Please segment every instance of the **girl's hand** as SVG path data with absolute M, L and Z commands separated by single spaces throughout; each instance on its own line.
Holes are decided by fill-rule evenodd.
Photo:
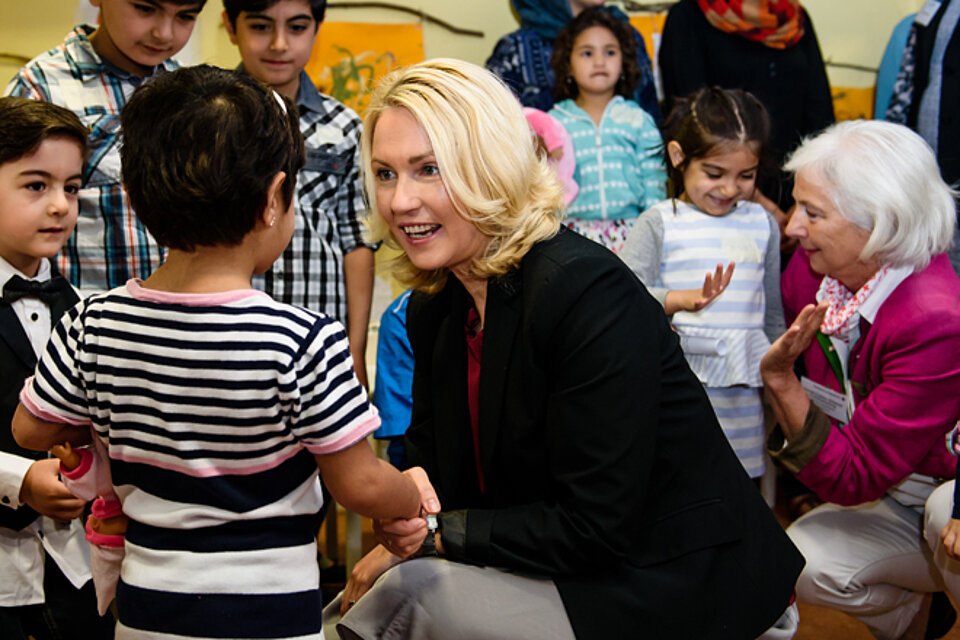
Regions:
M 793 366 L 796 360 L 810 345 L 821 325 L 829 304 L 822 302 L 816 306 L 812 304 L 806 305 L 785 333 L 776 340 L 761 361 L 761 374 L 766 387 L 775 387 L 777 382 L 785 376 L 794 377 Z
M 718 263 L 715 272 L 706 274 L 702 288 L 698 290 L 694 289 L 684 290 L 669 290 L 665 300 L 664 308 L 667 315 L 672 315 L 678 311 L 697 312 L 704 308 L 724 291 L 730 283 L 735 266 L 735 263 L 731 261 L 725 271 L 722 264 Z
M 700 297 L 693 301 L 693 308 L 689 311 L 698 311 L 704 308 L 724 291 L 730 283 L 735 266 L 735 264 L 732 260 L 724 271 L 722 263 L 718 263 L 714 274 L 708 273 L 706 274 Z
M 400 563 L 403 559 L 391 553 L 382 545 L 378 545 L 358 562 L 353 569 L 342 594 L 340 611 L 341 617 L 369 590 L 377 579 L 388 569 Z
M 426 519 L 419 517 L 410 519 L 378 520 L 373 520 L 373 528 L 375 537 L 382 546 L 386 549 L 402 558 L 406 558 L 419 551 L 427 534 L 428 529 Z
M 960 562 L 960 520 L 956 519 L 951 519 L 941 531 L 940 536 L 945 551 L 949 557 Z

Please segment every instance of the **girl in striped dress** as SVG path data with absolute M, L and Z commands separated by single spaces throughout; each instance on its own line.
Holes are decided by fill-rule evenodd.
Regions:
M 746 91 L 706 88 L 679 102 L 666 123 L 667 153 L 671 192 L 680 196 L 663 201 L 641 214 L 631 231 L 621 256 L 664 307 L 679 335 L 689 365 L 702 382 L 728 439 L 751 478 L 761 476 L 764 470 L 763 448 L 764 424 L 759 363 L 773 340 L 785 330 L 779 287 L 779 227 L 770 213 L 756 201 L 768 202 L 754 188 L 769 130 L 769 117 L 760 102 Z

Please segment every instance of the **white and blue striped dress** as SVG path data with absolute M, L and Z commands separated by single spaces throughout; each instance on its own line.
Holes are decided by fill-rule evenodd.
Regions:
M 725 292 L 698 313 L 677 312 L 671 322 L 681 336 L 688 364 L 704 385 L 724 432 L 741 462 L 752 477 L 762 475 L 765 465 L 763 455 L 764 426 L 759 363 L 770 346 L 769 333 L 783 330 L 779 296 L 771 302 L 777 308 L 768 310 L 765 290 L 778 289 L 779 269 L 767 257 L 778 250 L 779 236 L 769 214 L 756 203 L 742 201 L 724 216 L 712 216 L 687 203 L 677 200 L 666 200 L 642 214 L 632 234 L 661 233 L 661 237 L 644 243 L 645 251 L 659 246 L 659 259 L 647 257 L 647 267 L 632 264 L 631 256 L 638 252 L 640 244 L 629 240 L 622 256 L 650 290 L 701 289 L 706 273 L 714 271 L 718 263 L 737 263 L 732 280 Z M 771 311 L 779 319 L 771 324 Z M 701 349 L 690 348 L 691 344 L 701 344 Z
M 315 541 L 323 499 L 314 455 L 342 451 L 377 428 L 379 419 L 355 377 L 343 326 L 323 315 L 275 302 L 265 294 L 248 290 L 211 294 L 172 294 L 145 289 L 134 282 L 84 301 L 64 316 L 23 395 L 25 406 L 43 420 L 93 425 L 108 450 L 114 484 L 130 520 L 117 598 L 119 618 L 117 638 L 321 638 L 321 601 Z

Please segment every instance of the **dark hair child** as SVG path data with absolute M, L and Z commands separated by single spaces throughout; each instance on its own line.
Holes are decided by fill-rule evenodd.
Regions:
M 241 638 L 318 636 L 321 632 L 321 601 L 315 541 L 324 497 L 317 472 L 335 500 L 350 510 L 372 518 L 418 518 L 421 506 L 413 468 L 404 475 L 374 455 L 365 439 L 380 422 L 356 378 L 343 326 L 326 316 L 279 302 L 251 288 L 250 277 L 270 267 L 294 233 L 293 188 L 304 154 L 294 105 L 271 89 L 243 73 L 201 66 L 165 73 L 136 91 L 122 114 L 124 183 L 144 224 L 169 251 L 165 263 L 148 278 L 84 300 L 59 324 L 15 415 L 14 432 L 21 445 L 41 450 L 65 441 L 77 446 L 90 440 L 90 423 L 108 452 L 115 487 L 129 521 L 116 600 L 120 626 L 144 634 Z

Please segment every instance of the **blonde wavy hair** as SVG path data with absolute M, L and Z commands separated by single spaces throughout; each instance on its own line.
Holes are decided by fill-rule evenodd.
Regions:
M 479 278 L 497 277 L 516 267 L 532 245 L 557 233 L 563 208 L 562 187 L 545 157 L 537 153 L 534 139 L 518 101 L 498 78 L 479 66 L 455 59 L 435 59 L 396 70 L 384 78 L 375 90 L 365 117 L 360 151 L 369 208 L 368 221 L 370 239 L 401 249 L 376 204 L 376 176 L 371 167 L 372 144 L 379 118 L 388 108 L 399 107 L 407 109 L 423 128 L 433 148 L 442 181 L 458 213 L 474 224 L 489 241 L 483 254 L 472 261 L 471 272 Z M 429 291 L 440 290 L 446 281 L 449 269 L 419 270 L 404 253 L 392 263 L 392 274 L 405 285 Z

